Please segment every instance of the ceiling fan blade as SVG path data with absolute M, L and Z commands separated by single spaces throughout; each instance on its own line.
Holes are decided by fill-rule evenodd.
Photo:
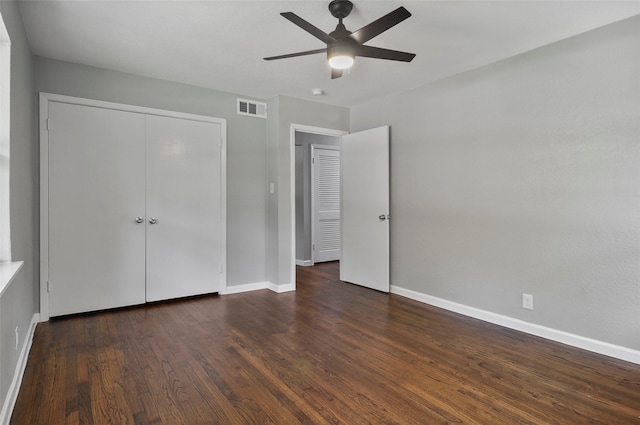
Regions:
M 269 57 L 263 58 L 265 60 L 273 60 L 289 58 L 301 56 L 314 54 L 321 53 L 326 53 L 327 49 L 325 48 L 321 48 L 323 49 L 318 49 L 300 52 L 288 54 Z
M 333 79 L 340 78 L 343 74 L 343 70 L 341 69 L 336 69 L 332 68 L 331 71 L 331 79 Z
M 411 13 L 403 7 L 399 7 L 399 8 L 373 22 L 352 33 L 350 37 L 354 39 L 360 44 L 364 43 L 401 22 L 411 16 Z
M 370 46 L 361 45 L 356 48 L 355 53 L 356 56 L 399 61 L 406 62 L 410 62 L 416 55 L 412 53 L 403 52 L 399 51 Z
M 310 23 L 291 12 L 284 12 L 280 14 L 282 16 L 320 40 L 327 44 L 331 44 L 336 42 L 336 40 L 328 34 L 324 32 Z

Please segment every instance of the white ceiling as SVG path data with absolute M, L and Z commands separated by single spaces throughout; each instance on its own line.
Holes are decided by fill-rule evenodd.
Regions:
M 407 90 L 455 74 L 500 60 L 640 13 L 640 1 L 418 1 L 414 0 L 392 1 L 355 0 L 353 13 L 343 21 L 349 30 L 354 31 L 400 6 L 406 7 L 413 16 L 365 44 L 416 53 L 416 58 L 410 63 L 357 58 L 355 66 L 340 79 L 331 80 L 325 54 L 266 62 L 263 57 L 325 47 L 321 42 L 280 16 L 280 12 L 291 11 L 326 32 L 332 31 L 337 23 L 327 9 L 329 1 L 303 0 L 276 1 L 264 0 L 207 1 L 179 0 L 170 1 L 20 0 L 22 13 L 33 54 L 41 56 L 220 90 L 263 99 L 284 95 L 345 106 L 351 106 L 399 91 Z M 315 98 L 310 91 L 315 88 L 323 88 L 325 95 Z

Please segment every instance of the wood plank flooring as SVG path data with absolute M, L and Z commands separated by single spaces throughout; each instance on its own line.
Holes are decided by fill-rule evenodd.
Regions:
M 640 424 L 640 367 L 471 319 L 409 300 L 340 282 L 337 262 L 298 269 L 298 291 L 279 295 L 268 290 L 225 296 L 209 296 L 59 319 L 38 325 L 20 393 L 12 417 L 11 425 L 126 424 L 204 425 L 219 424 Z

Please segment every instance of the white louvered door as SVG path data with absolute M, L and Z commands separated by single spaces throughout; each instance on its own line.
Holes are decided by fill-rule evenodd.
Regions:
M 312 228 L 313 240 L 312 259 L 313 263 L 339 260 L 341 255 L 340 194 L 340 151 L 336 149 L 312 146 L 312 215 Z

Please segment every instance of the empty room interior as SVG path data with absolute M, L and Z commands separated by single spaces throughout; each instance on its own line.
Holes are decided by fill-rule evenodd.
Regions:
M 636 424 L 640 422 L 640 1 L 332 1 L 210 0 L 202 1 L 0 0 L 0 425 L 73 424 Z

